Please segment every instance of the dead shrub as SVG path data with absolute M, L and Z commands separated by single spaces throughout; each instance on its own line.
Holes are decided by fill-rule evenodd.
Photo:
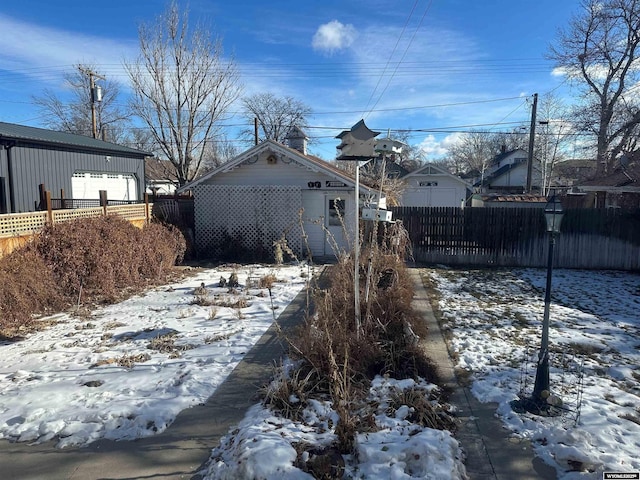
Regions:
M 342 256 L 327 274 L 330 283 L 324 288 L 313 292 L 314 314 L 289 338 L 290 356 L 300 362 L 300 368 L 315 372 L 317 394 L 330 395 L 339 418 L 335 431 L 339 450 L 344 453 L 352 452 L 356 433 L 369 425 L 361 421 L 358 412 L 373 377 L 382 374 L 398 378 L 421 378 L 436 384 L 439 380 L 435 367 L 417 342 L 427 334 L 426 325 L 414 312 L 411 306 L 414 292 L 411 279 L 401 256 L 386 249 L 382 241 L 383 247 L 375 246 L 363 252 L 360 271 L 361 330 L 356 331 L 353 285 L 354 266 L 352 258 Z M 439 411 L 430 412 L 431 405 L 426 400 L 423 406 L 416 398 L 417 422 L 426 422 L 428 417 L 432 422 L 443 421 Z M 289 392 L 290 386 L 283 386 L 283 395 Z
M 445 404 L 441 402 L 440 389 L 435 389 L 428 393 L 424 388 L 413 387 L 406 389 L 395 389 L 390 396 L 388 409 L 391 416 L 394 416 L 397 410 L 403 406 L 409 407 L 409 414 L 407 420 L 425 427 L 442 430 L 449 430 L 454 431 L 456 427 L 456 422 L 449 413 Z
M 0 322 L 0 336 L 7 338 L 13 338 L 26 333 L 34 326 L 34 315 L 52 313 L 63 308 L 65 301 L 60 289 L 47 265 L 35 250 L 27 248 L 19 249 L 0 259 Z
M 258 284 L 259 288 L 264 288 L 271 289 L 277 280 L 276 276 L 273 274 L 267 274 L 259 279 L 259 283 Z
M 178 229 L 153 223 L 140 230 L 117 215 L 82 219 L 46 226 L 32 243 L 0 259 L 0 278 L 4 279 L 0 287 L 0 334 L 10 337 L 31 326 L 35 315 L 52 313 L 70 305 L 78 305 L 82 302 L 112 301 L 122 297 L 122 291 L 136 291 L 152 282 L 163 281 L 184 253 L 185 241 Z
M 162 279 L 182 256 L 184 252 L 184 239 L 180 242 L 178 229 L 153 223 L 140 230 L 123 218 L 116 216 L 108 216 L 75 220 L 45 227 L 35 243 L 35 247 L 51 270 L 58 283 L 66 295 L 77 296 L 83 290 L 83 295 L 110 300 L 117 298 L 118 292 L 122 288 L 143 286 L 150 281 Z

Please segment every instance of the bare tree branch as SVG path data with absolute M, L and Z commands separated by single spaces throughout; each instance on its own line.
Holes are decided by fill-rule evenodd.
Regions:
M 582 0 L 582 11 L 573 18 L 568 28 L 560 32 L 556 44 L 551 47 L 549 56 L 581 92 L 582 103 L 575 107 L 572 115 L 579 130 L 595 134 L 594 148 L 597 161 L 596 176 L 603 176 L 613 169 L 616 157 L 630 145 L 631 139 L 637 136 L 640 119 L 640 111 L 636 96 L 631 94 L 631 90 L 636 88 L 640 77 L 638 66 L 638 51 L 640 43 L 640 0 Z
M 131 104 L 132 110 L 148 127 L 161 152 L 175 167 L 179 185 L 183 185 L 197 177 L 201 172 L 206 157 L 219 131 L 219 124 L 231 104 L 239 97 L 241 90 L 238 71 L 233 60 L 225 60 L 220 39 L 211 40 L 209 31 L 199 25 L 190 33 L 187 12 L 180 12 L 176 1 L 173 1 L 166 12 L 158 18 L 155 24 L 143 25 L 139 28 L 140 56 L 137 62 L 125 65 L 133 86 L 134 94 Z
M 284 143 L 286 136 L 294 126 L 304 129 L 307 125 L 307 118 L 312 111 L 310 107 L 302 102 L 289 96 L 279 97 L 271 93 L 258 93 L 243 99 L 243 113 L 249 124 L 253 125 L 254 119 L 257 119 L 262 140 L 273 140 L 280 143 Z M 253 138 L 253 129 L 247 129 L 244 134 L 249 138 Z

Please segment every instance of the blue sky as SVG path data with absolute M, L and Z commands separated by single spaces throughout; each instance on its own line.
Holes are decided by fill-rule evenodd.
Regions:
M 530 96 L 555 91 L 559 96 L 569 95 L 562 77 L 553 74 L 553 64 L 544 57 L 559 28 L 564 27 L 579 7 L 579 0 L 540 0 L 533 2 L 506 0 L 401 0 L 395 1 L 363 0 L 308 2 L 190 0 L 190 19 L 204 21 L 223 41 L 225 54 L 232 55 L 239 67 L 245 94 L 266 92 L 292 96 L 310 105 L 314 112 L 307 132 L 314 141 L 310 151 L 328 160 L 336 157 L 336 135 L 363 118 L 370 128 L 381 131 L 411 129 L 409 143 L 423 146 L 431 159 L 442 154 L 447 144 L 455 139 L 456 132 L 475 127 L 490 130 L 507 129 L 530 120 Z M 44 127 L 32 97 L 48 89 L 63 95 L 63 75 L 79 63 L 94 64 L 98 72 L 123 84 L 121 102 L 126 103 L 127 79 L 121 67 L 123 60 L 135 58 L 138 44 L 137 31 L 140 22 L 150 22 L 166 9 L 166 1 L 112 0 L 108 2 L 24 0 L 6 3 L 0 10 L 0 121 Z M 232 139 L 242 118 L 234 114 L 227 121 Z

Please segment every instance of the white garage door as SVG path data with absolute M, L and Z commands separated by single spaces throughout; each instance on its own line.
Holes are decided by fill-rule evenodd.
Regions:
M 74 199 L 99 199 L 99 190 L 107 190 L 107 198 L 110 200 L 138 200 L 137 183 L 134 175 L 130 174 L 75 172 L 72 178 L 72 195 Z
M 402 206 L 435 207 L 459 207 L 461 203 L 458 193 L 455 188 L 437 187 L 417 187 L 412 188 L 407 188 L 403 196 Z

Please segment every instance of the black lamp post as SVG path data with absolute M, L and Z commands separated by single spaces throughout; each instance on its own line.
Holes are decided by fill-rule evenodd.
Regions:
M 527 402 L 526 409 L 532 413 L 541 414 L 549 414 L 549 407 L 560 403 L 560 399 L 551 398 L 550 391 L 549 368 L 549 314 L 553 265 L 553 256 L 556 237 L 559 234 L 561 222 L 564 214 L 561 203 L 558 198 L 554 195 L 547 203 L 544 211 L 547 229 L 549 233 L 549 242 L 546 285 L 542 337 L 533 392 L 529 402 Z

